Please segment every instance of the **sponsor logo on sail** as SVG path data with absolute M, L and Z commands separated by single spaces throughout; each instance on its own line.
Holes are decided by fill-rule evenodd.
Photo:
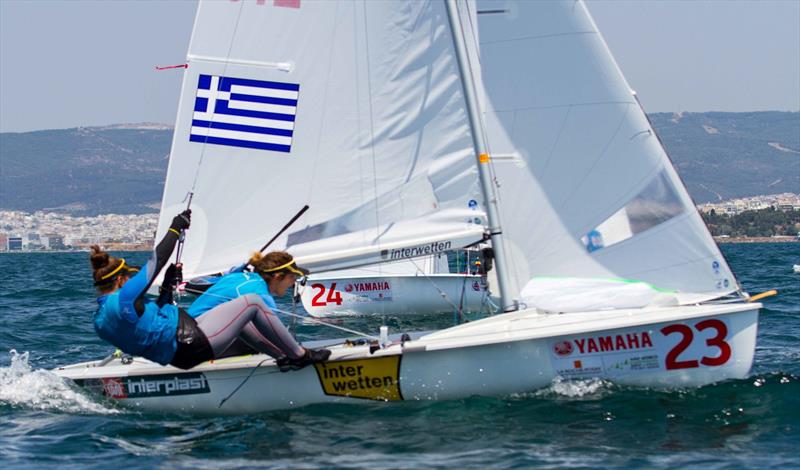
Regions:
M 433 242 L 429 244 L 397 249 L 387 250 L 382 250 L 381 255 L 385 260 L 387 258 L 392 260 L 410 258 L 433 254 L 445 251 L 450 250 L 452 245 L 450 241 L 444 242 Z
M 399 386 L 400 374 L 400 356 L 394 356 L 356 360 L 338 361 L 315 364 L 315 368 L 323 390 L 326 395 L 386 401 L 403 400 Z

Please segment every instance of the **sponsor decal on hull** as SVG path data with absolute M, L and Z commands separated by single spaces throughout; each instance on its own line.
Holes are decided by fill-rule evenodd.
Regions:
M 551 362 L 556 375 L 566 378 L 614 377 L 623 375 L 705 367 L 717 367 L 726 365 L 732 356 L 732 347 L 728 340 L 729 327 L 726 320 L 714 318 L 666 324 L 650 329 L 640 328 L 623 329 L 555 339 L 549 343 Z
M 358 360 L 352 360 L 329 362 L 315 364 L 315 368 L 323 390 L 326 395 L 386 401 L 403 400 L 399 385 L 401 355 Z
M 390 282 L 383 280 L 375 280 L 377 281 L 359 282 L 352 282 L 345 285 L 346 301 L 356 302 L 363 301 L 392 301 L 392 288 Z
M 621 330 L 613 333 L 571 337 L 551 342 L 550 348 L 552 361 L 556 374 L 565 378 L 584 378 L 613 376 L 638 371 L 645 371 L 659 368 L 658 354 L 653 343 L 651 330 Z
M 391 284 L 387 281 L 382 279 L 377 279 L 369 281 L 353 281 L 343 284 L 343 287 L 337 287 L 338 282 L 317 282 L 310 285 L 311 291 L 310 307 L 328 307 L 334 305 L 338 306 L 360 302 L 369 302 L 374 301 L 378 302 L 391 301 L 393 296 Z
M 148 376 L 117 377 L 97 379 L 75 380 L 78 385 L 97 391 L 108 397 L 118 399 L 160 397 L 210 393 L 210 387 L 204 373 L 187 373 L 183 374 Z

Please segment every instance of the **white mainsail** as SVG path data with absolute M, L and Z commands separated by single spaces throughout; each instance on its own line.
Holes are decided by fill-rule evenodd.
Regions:
M 464 102 L 443 2 L 264 2 L 246 1 L 200 2 L 189 51 L 157 236 L 163 236 L 173 215 L 185 207 L 187 194 L 193 190 L 193 219 L 183 257 L 186 275 L 216 272 L 241 262 L 281 228 L 306 203 L 311 208 L 271 249 L 289 248 L 301 262 L 316 270 L 338 268 L 456 248 L 481 240 L 485 223 Z
M 503 227 L 514 292 L 521 292 L 529 281 L 538 276 L 580 278 L 620 278 L 644 281 L 659 289 L 674 290 L 683 304 L 719 297 L 738 290 L 737 282 L 708 232 L 645 115 L 582 2 L 573 0 L 526 2 L 487 1 L 478 3 L 482 78 L 486 94 L 483 105 L 485 125 L 503 209 Z

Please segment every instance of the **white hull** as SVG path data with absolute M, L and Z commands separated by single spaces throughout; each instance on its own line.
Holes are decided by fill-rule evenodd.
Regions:
M 747 377 L 753 360 L 760 304 L 730 304 L 561 314 L 543 314 L 530 310 L 504 314 L 425 335 L 403 344 L 395 343 L 370 355 L 368 346 L 331 346 L 333 353 L 329 362 L 289 373 L 279 373 L 272 360 L 263 356 L 248 356 L 205 363 L 188 372 L 138 359 L 126 366 L 117 359 L 100 368 L 93 362 L 59 368 L 54 372 L 138 409 L 206 414 L 242 414 L 297 407 L 315 403 L 450 399 L 479 395 L 501 395 L 532 391 L 549 385 L 558 376 L 569 379 L 602 378 L 621 384 L 662 388 L 699 386 L 723 380 Z
M 303 306 L 311 316 L 318 317 L 359 314 L 367 314 L 452 313 L 460 307 L 465 312 L 487 311 L 488 292 L 485 278 L 475 275 L 450 274 L 408 275 L 399 274 L 386 276 L 362 276 L 313 278 L 309 279 L 301 295 Z

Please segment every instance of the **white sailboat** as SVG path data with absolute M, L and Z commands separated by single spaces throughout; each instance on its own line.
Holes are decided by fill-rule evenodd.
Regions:
M 441 313 L 494 312 L 494 306 L 489 295 L 487 275 L 475 273 L 480 266 L 479 255 L 474 251 L 466 251 L 463 272 L 451 273 L 446 252 L 437 255 L 391 263 L 385 263 L 326 273 L 312 274 L 303 285 L 298 287 L 303 307 L 309 315 L 319 318 L 347 315 L 426 313 L 437 314 Z M 469 254 L 473 257 L 470 263 Z
M 196 181 L 193 223 L 184 255 L 188 271 L 202 275 L 237 263 L 264 237 L 262 219 L 288 219 L 290 193 L 322 197 L 303 228 L 282 241 L 303 264 L 322 272 L 415 254 L 429 254 L 475 243 L 487 232 L 495 252 L 502 314 L 439 331 L 381 338 L 381 344 L 334 340 L 310 344 L 332 349 L 329 362 L 282 374 L 268 356 L 250 356 L 207 362 L 188 372 L 138 359 L 95 361 L 58 368 L 56 373 L 139 409 L 217 414 L 249 413 L 318 403 L 440 399 L 525 392 L 549 385 L 555 379 L 603 378 L 622 384 L 658 387 L 697 386 L 747 375 L 754 356 L 759 303 L 748 303 L 730 272 L 581 1 L 491 3 L 477 12 L 474 4 L 432 0 L 428 2 L 274 2 L 290 9 L 257 2 L 201 2 L 192 41 L 162 214 L 174 214 Z M 190 135 L 238 140 L 243 136 L 192 127 L 207 89 L 219 91 L 213 99 L 232 100 L 237 91 L 206 84 L 216 76 L 295 84 L 293 131 L 279 143 L 284 155 L 191 142 Z M 392 181 L 399 189 L 378 195 L 371 183 L 340 169 L 379 166 L 372 179 Z M 479 211 L 462 208 L 464 181 L 474 180 L 476 165 L 480 179 Z M 240 173 L 242 195 L 212 189 L 214 180 Z M 270 180 L 268 165 L 257 172 L 251 165 L 272 158 L 290 167 L 279 181 Z M 365 196 L 358 205 L 335 198 L 342 186 L 361 186 Z M 390 166 L 409 151 L 415 156 L 413 168 Z M 304 115 L 304 103 L 324 104 L 318 114 Z M 251 220 L 253 227 L 215 221 Z M 321 169 L 307 187 L 307 170 Z M 300 160 L 314 163 L 293 169 Z

